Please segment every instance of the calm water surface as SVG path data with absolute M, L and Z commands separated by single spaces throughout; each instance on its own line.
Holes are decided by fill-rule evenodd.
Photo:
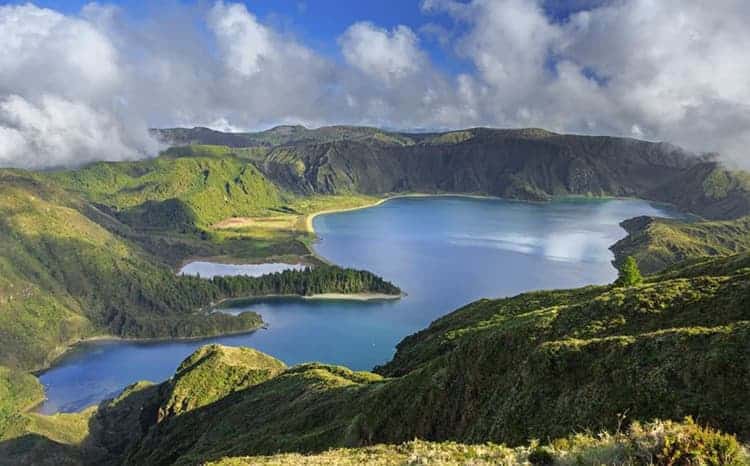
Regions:
M 299 270 L 304 269 L 305 265 L 301 264 L 272 263 L 256 264 L 232 264 L 216 263 L 200 261 L 195 261 L 187 264 L 180 269 L 178 273 L 187 275 L 198 276 L 205 278 L 212 278 L 215 276 L 240 275 L 246 275 L 256 277 L 266 274 L 280 272 L 286 270 Z
M 409 296 L 397 301 L 363 302 L 274 299 L 247 304 L 233 312 L 251 309 L 260 312 L 270 328 L 247 334 L 199 340 L 143 343 L 110 341 L 81 345 L 40 377 L 47 390 L 48 401 L 42 406 L 41 412 L 74 411 L 112 396 L 129 384 L 139 380 L 162 381 L 171 375 L 184 357 L 206 343 L 254 347 L 292 364 L 317 360 L 365 370 L 391 359 L 397 342 L 439 317 L 478 298 L 507 296 L 530 290 L 569 287 L 610 282 L 617 276 L 608 247 L 626 234 L 618 225 L 624 219 L 640 215 L 671 216 L 679 215 L 669 208 L 637 200 L 572 200 L 547 203 L 527 203 L 502 200 L 447 197 L 394 199 L 375 208 L 320 216 L 315 218 L 315 228 L 321 239 L 314 249 L 336 264 L 370 270 L 399 285 Z M 208 264 L 200 276 L 207 276 L 214 265 Z

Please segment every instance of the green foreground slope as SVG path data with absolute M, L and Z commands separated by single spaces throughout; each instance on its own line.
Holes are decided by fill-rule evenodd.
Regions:
M 557 440 L 543 446 L 533 443 L 527 446 L 511 448 L 503 445 L 489 443 L 479 444 L 464 444 L 452 442 L 430 442 L 415 440 L 397 445 L 380 445 L 367 447 L 336 449 L 316 454 L 282 454 L 263 456 L 225 458 L 208 464 L 218 466 L 272 465 L 279 466 L 321 466 L 325 465 L 356 466 L 363 464 L 378 466 L 407 466 L 432 464 L 446 466 L 487 466 L 494 465 L 515 466 L 538 465 L 581 466 L 620 465 L 627 466 L 644 465 L 711 464 L 729 466 L 739 466 L 747 464 L 750 459 L 745 449 L 730 436 L 697 426 L 689 419 L 682 423 L 656 421 L 646 424 L 634 423 L 626 432 L 591 434 L 580 434 Z
M 416 438 L 437 442 L 498 443 L 521 447 L 532 439 L 568 438 L 579 431 L 610 432 L 656 418 L 679 421 L 690 415 L 700 422 L 750 440 L 750 410 L 746 400 L 750 383 L 750 255 L 710 260 L 654 277 L 635 287 L 606 286 L 528 293 L 507 299 L 477 301 L 434 322 L 430 327 L 403 340 L 393 360 L 373 373 L 355 372 L 334 365 L 306 364 L 287 369 L 256 352 L 240 358 L 219 347 L 209 347 L 186 361 L 172 380 L 156 386 L 141 384 L 101 407 L 90 425 L 119 425 L 128 435 L 91 434 L 85 447 L 105 451 L 116 464 L 195 464 L 230 457 L 319 452 L 334 448 L 401 443 Z
M 472 442 L 490 441 L 518 445 L 532 438 L 559 438 L 584 429 L 613 431 L 624 415 L 626 420 L 681 419 L 686 415 L 749 439 L 750 413 L 746 399 L 750 384 L 750 257 L 730 261 L 720 260 L 686 272 L 655 278 L 640 286 L 631 288 L 591 287 L 574 290 L 530 293 L 503 300 L 481 300 L 436 321 L 429 328 L 403 340 L 393 361 L 378 370 L 385 378 L 322 365 L 301 365 L 248 390 L 153 427 L 131 456 L 133 464 L 161 461 L 175 454 L 186 462 L 245 454 L 274 453 L 278 451 L 316 451 L 328 448 L 378 443 L 398 443 L 415 438 Z

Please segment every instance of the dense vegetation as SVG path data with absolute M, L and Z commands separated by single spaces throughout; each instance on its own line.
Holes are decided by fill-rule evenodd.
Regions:
M 4 438 L 23 427 L 23 412 L 27 409 L 42 401 L 44 395 L 42 386 L 32 375 L 16 370 L 0 366 L 0 439 Z
M 428 442 L 416 440 L 401 444 L 330 450 L 322 453 L 309 455 L 295 454 L 227 458 L 208 464 L 219 466 L 271 465 L 280 466 L 321 466 L 325 465 L 356 466 L 363 464 L 379 466 L 405 466 L 427 464 L 437 464 L 447 466 L 461 466 L 469 464 L 475 466 L 502 465 L 506 466 L 539 465 L 550 466 L 649 465 L 703 464 L 734 466 L 744 465 L 750 458 L 733 437 L 698 426 L 690 418 L 683 423 L 657 421 L 645 424 L 635 423 L 626 431 L 614 434 L 602 433 L 598 435 L 580 434 L 554 441 L 547 445 L 541 446 L 536 443 L 514 448 L 490 443 L 482 444 L 463 444 L 452 442 Z
M 235 316 L 197 312 L 217 299 L 221 292 L 208 282 L 190 277 L 177 277 L 171 269 L 153 260 L 134 244 L 112 233 L 82 214 L 85 203 L 61 191 L 57 187 L 31 175 L 4 171 L 0 176 L 0 239 L 3 245 L 0 255 L 0 336 L 0 364 L 20 368 L 42 367 L 63 348 L 81 338 L 98 334 L 134 337 L 191 337 L 257 328 L 261 323 L 256 313 Z
M 616 280 L 615 285 L 620 286 L 633 286 L 642 284 L 643 278 L 636 261 L 634 257 L 628 256 L 622 264 L 619 269 L 618 279 Z
M 326 265 L 322 265 L 314 268 L 307 267 L 302 270 L 287 270 L 254 278 L 237 276 L 215 277 L 210 280 L 223 295 L 236 297 L 274 295 L 287 295 L 310 296 L 318 294 L 335 293 L 347 294 L 370 293 L 397 295 L 401 293 L 400 289 L 391 283 L 369 272 Z

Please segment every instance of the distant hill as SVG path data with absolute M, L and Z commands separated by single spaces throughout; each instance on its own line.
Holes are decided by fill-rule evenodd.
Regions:
M 221 143 L 235 148 L 263 146 L 263 152 L 254 152 L 253 162 L 264 175 L 281 187 L 299 194 L 360 193 L 374 195 L 403 192 L 438 192 L 482 194 L 532 200 L 545 200 L 555 196 L 578 195 L 601 196 L 629 196 L 671 203 L 686 211 L 712 219 L 725 219 L 750 214 L 750 190 L 747 183 L 732 181 L 736 176 L 725 170 L 715 161 L 692 154 L 672 145 L 624 138 L 556 134 L 540 129 L 509 130 L 477 128 L 441 133 L 412 134 L 387 132 L 371 128 L 337 126 L 314 129 L 284 126 L 257 133 L 221 133 L 203 128 L 154 130 L 164 139 L 174 144 Z

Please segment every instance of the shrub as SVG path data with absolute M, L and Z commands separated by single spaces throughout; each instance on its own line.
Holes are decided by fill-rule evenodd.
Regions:
M 642 283 L 643 279 L 642 275 L 635 260 L 632 256 L 628 256 L 620 268 L 619 272 L 619 276 L 615 284 L 621 286 L 634 286 Z

